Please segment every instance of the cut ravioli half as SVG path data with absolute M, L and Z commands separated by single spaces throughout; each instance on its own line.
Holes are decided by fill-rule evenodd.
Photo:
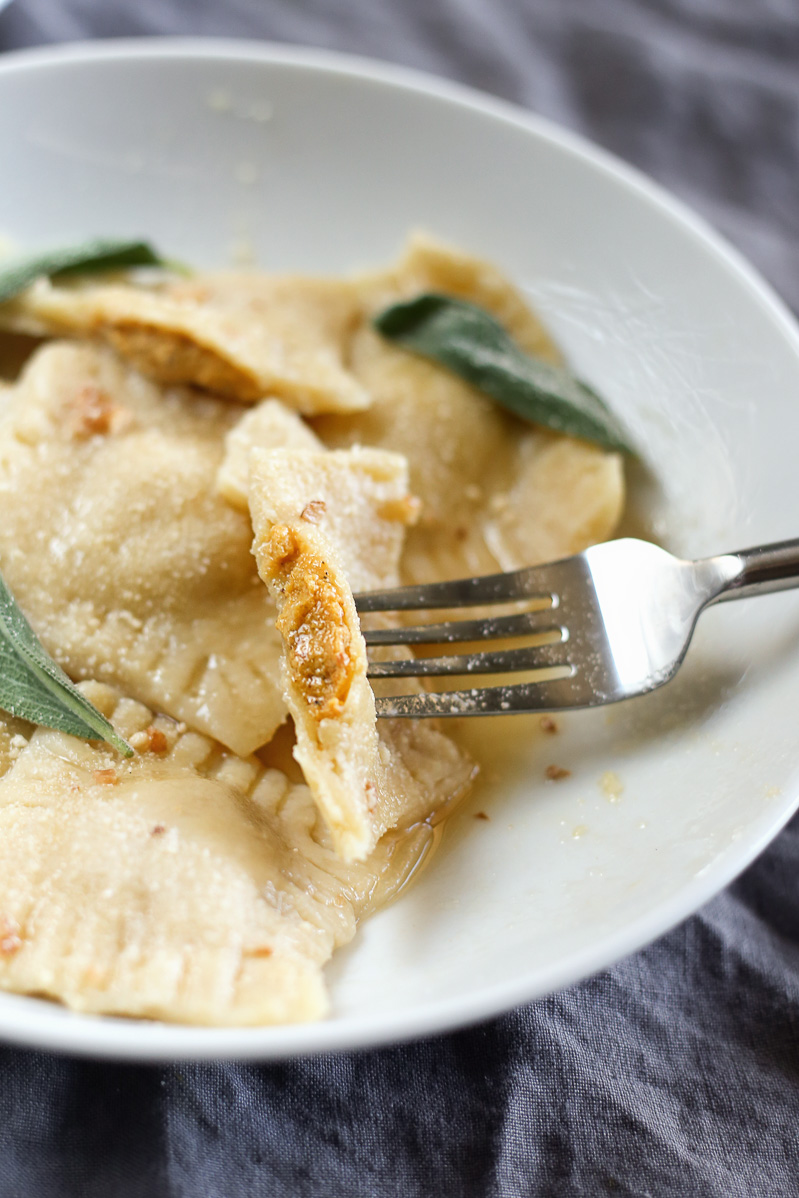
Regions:
M 246 412 L 225 436 L 225 455 L 217 473 L 217 488 L 228 502 L 244 511 L 248 511 L 250 456 L 252 450 L 281 448 L 311 450 L 323 450 L 322 443 L 300 416 L 278 399 L 267 399 Z
M 426 291 L 437 291 L 474 302 L 490 310 L 526 351 L 556 363 L 561 353 L 522 296 L 493 265 L 423 237 L 415 237 L 394 269 L 361 278 L 365 318 L 351 342 L 350 369 L 372 398 L 370 410 L 348 416 L 327 416 L 315 422 L 315 429 L 327 446 L 338 448 L 359 444 L 388 448 L 408 457 L 411 488 L 422 502 L 422 517 L 409 532 L 402 561 L 403 582 L 421 582 L 469 576 L 519 567 L 574 553 L 613 534 L 624 504 L 622 457 L 580 440 L 550 432 L 520 420 L 442 367 L 387 341 L 372 328 L 368 317 L 390 304 Z
M 352 453 L 306 454 L 288 451 L 254 452 L 251 467 L 250 499 L 259 572 L 275 598 L 285 648 L 284 671 L 287 701 L 297 729 L 295 755 L 329 827 L 335 848 L 344 860 L 363 860 L 386 830 L 417 813 L 424 806 L 424 793 L 408 763 L 412 756 L 450 777 L 455 794 L 466 790 L 474 768 L 452 741 L 430 726 L 398 722 L 377 728 L 374 695 L 367 679 L 366 650 L 351 590 L 393 584 L 405 521 L 414 508 L 408 498 L 405 462 L 397 455 L 355 449 Z
M 54 731 L 24 729 L 0 716 L 0 988 L 51 997 L 79 1011 L 215 1025 L 252 1025 L 310 1020 L 324 1015 L 329 1005 L 322 970 L 335 948 L 352 939 L 358 918 L 402 885 L 432 842 L 431 828 L 423 823 L 387 836 L 367 863 L 345 866 L 336 855 L 306 786 L 292 784 L 281 771 L 231 754 L 206 737 L 186 730 L 105 686 L 89 682 L 84 691 L 138 750 L 132 761 Z M 408 769 L 414 771 L 427 814 L 448 802 L 455 784 L 440 761 L 408 751 Z
M 231 508 L 214 489 L 225 437 L 244 409 L 177 389 L 164 391 L 125 366 L 108 348 L 57 342 L 39 350 L 0 406 L 0 571 L 49 652 L 73 678 L 99 678 L 246 754 L 268 741 L 286 715 L 279 665 L 282 644 L 274 628 L 274 606 L 260 582 L 251 553 L 252 532 L 249 517 Z
M 259 532 L 275 522 L 313 533 L 316 541 L 334 546 L 352 592 L 397 585 L 399 560 L 406 529 L 418 519 L 419 503 L 409 490 L 407 460 L 400 454 L 356 447 L 343 451 L 282 449 L 271 452 L 256 449 L 250 453 L 250 507 L 256 534 L 256 557 Z
M 360 315 L 357 289 L 348 281 L 246 273 L 218 273 L 148 288 L 123 283 L 60 285 L 42 279 L 16 299 L 0 307 L 0 326 L 37 335 L 101 336 L 142 373 L 166 385 L 194 385 L 248 404 L 273 394 L 303 413 L 359 410 L 368 406 L 369 396 L 344 365 L 349 336 Z

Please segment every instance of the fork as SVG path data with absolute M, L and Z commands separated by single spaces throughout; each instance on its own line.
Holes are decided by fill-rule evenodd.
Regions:
M 376 697 L 379 717 L 425 717 L 489 715 L 590 708 L 648 693 L 672 679 L 683 661 L 701 611 L 715 603 L 799 586 L 799 538 L 694 561 L 679 559 L 652 543 L 627 537 L 597 545 L 576 556 L 540 566 L 485 576 L 356 595 L 358 613 L 458 608 L 534 601 L 537 609 L 478 618 L 363 631 L 368 646 L 404 646 L 466 643 L 535 636 L 538 644 L 431 657 L 370 660 L 368 674 L 371 679 L 493 674 L 540 671 L 544 677 L 505 685 Z

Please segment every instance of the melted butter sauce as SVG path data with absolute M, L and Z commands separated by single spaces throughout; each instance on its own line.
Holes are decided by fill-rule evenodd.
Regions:
M 392 863 L 392 869 L 382 876 L 363 912 L 362 918 L 393 902 L 417 881 L 443 846 L 450 849 L 466 836 L 479 834 L 481 820 L 486 815 L 491 819 L 492 804 L 498 792 L 511 781 L 528 775 L 531 748 L 535 740 L 547 736 L 541 726 L 541 715 L 501 716 L 487 718 L 455 719 L 442 721 L 441 726 L 475 762 L 480 769 L 468 793 L 433 812 L 425 821 L 387 834 L 381 843 L 394 839 L 398 856 Z

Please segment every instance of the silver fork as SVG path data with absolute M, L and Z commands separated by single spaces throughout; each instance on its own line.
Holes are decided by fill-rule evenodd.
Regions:
M 537 600 L 538 609 L 487 617 L 364 631 L 369 646 L 406 646 L 488 641 L 499 638 L 546 637 L 548 643 L 443 656 L 370 661 L 369 678 L 499 674 L 522 671 L 546 671 L 546 677 L 511 684 L 376 698 L 380 717 L 427 717 L 485 715 L 589 708 L 647 693 L 669 681 L 682 663 L 700 613 L 710 604 L 799 586 L 799 540 L 792 540 L 694 561 L 679 559 L 653 544 L 630 538 L 599 544 L 572 558 L 513 572 L 357 595 L 356 604 L 359 613 L 456 608 Z

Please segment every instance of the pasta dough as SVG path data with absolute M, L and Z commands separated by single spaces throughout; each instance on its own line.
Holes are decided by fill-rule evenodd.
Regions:
M 409 493 L 407 460 L 401 455 L 381 450 L 355 448 L 343 451 L 280 449 L 270 453 L 256 448 L 250 455 L 250 506 L 254 530 L 256 558 L 262 534 L 270 523 L 283 523 L 316 533 L 335 548 L 351 590 L 357 592 L 398 585 L 398 567 L 406 530 L 419 516 L 419 502 Z
M 277 399 L 268 399 L 246 412 L 225 436 L 225 455 L 217 473 L 217 488 L 228 502 L 248 513 L 249 472 L 250 453 L 253 448 L 323 449 L 323 445 L 303 419 Z

